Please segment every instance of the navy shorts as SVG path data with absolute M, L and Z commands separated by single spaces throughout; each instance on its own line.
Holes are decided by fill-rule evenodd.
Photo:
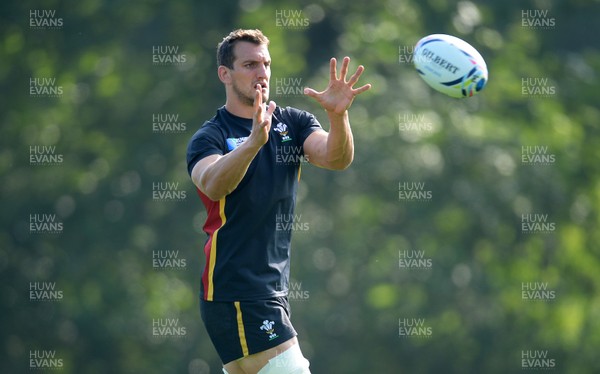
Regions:
M 252 301 L 220 302 L 200 300 L 200 306 L 201 316 L 209 336 L 223 364 L 272 348 L 298 335 L 290 322 L 290 309 L 287 297 L 277 297 L 271 299 Z

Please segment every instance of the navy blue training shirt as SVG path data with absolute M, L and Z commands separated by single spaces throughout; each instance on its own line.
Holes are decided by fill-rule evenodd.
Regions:
M 250 165 L 244 177 L 233 192 L 218 201 L 212 201 L 198 189 L 198 193 L 207 211 L 207 218 L 203 228 L 208 236 L 204 249 L 206 261 L 201 284 L 201 298 L 208 301 L 238 301 L 262 299 L 287 295 L 289 282 L 291 230 L 282 230 L 275 222 L 287 221 L 293 216 L 301 164 L 304 160 L 303 143 L 312 132 L 322 127 L 312 114 L 290 107 L 283 108 L 277 107 L 274 112 L 268 141 L 260 150 Z M 234 116 L 222 106 L 213 118 L 206 122 L 193 136 L 188 144 L 187 155 L 188 171 L 190 175 L 196 163 L 204 157 L 215 154 L 224 155 L 235 150 L 251 134 L 252 120 Z

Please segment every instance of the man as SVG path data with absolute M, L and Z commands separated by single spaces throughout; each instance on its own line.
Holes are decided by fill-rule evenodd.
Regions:
M 204 228 L 208 238 L 204 248 L 206 263 L 201 282 L 200 303 L 201 315 L 210 337 L 224 365 L 223 372 L 231 374 L 309 373 L 308 362 L 302 355 L 295 332 L 289 319 L 290 311 L 287 295 L 288 290 L 291 230 L 280 230 L 276 224 L 279 218 L 293 217 L 301 161 L 306 160 L 317 166 L 334 170 L 346 169 L 353 161 L 353 140 L 347 111 L 356 96 L 371 88 L 370 84 L 353 89 L 364 69 L 361 65 L 346 82 L 350 58 L 344 58 L 338 77 L 335 58 L 330 60 L 330 79 L 328 87 L 322 93 L 306 87 L 305 94 L 317 100 L 327 113 L 330 124 L 330 132 L 325 132 L 312 114 L 292 108 L 279 108 L 272 100 L 268 105 L 271 60 L 268 49 L 269 39 L 259 30 L 234 30 L 217 47 L 218 76 L 226 89 L 226 104 L 190 138 L 187 153 L 188 170 L 208 213 Z M 295 154 L 294 162 L 282 162 L 282 155 Z

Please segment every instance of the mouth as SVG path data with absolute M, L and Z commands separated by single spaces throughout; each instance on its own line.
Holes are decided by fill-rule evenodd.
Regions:
M 253 86 L 256 87 L 256 85 L 260 85 L 262 91 L 265 92 L 267 91 L 269 87 L 267 82 L 258 82 Z

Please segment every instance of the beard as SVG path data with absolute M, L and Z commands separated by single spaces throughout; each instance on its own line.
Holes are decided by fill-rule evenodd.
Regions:
M 253 106 L 254 104 L 254 95 L 255 91 L 253 90 L 252 89 L 251 94 L 245 93 L 242 90 L 237 84 L 234 80 L 232 87 L 234 92 L 242 103 L 249 106 Z M 266 103 L 268 99 L 268 90 L 267 93 L 263 93 L 262 95 L 262 99 L 263 103 Z

